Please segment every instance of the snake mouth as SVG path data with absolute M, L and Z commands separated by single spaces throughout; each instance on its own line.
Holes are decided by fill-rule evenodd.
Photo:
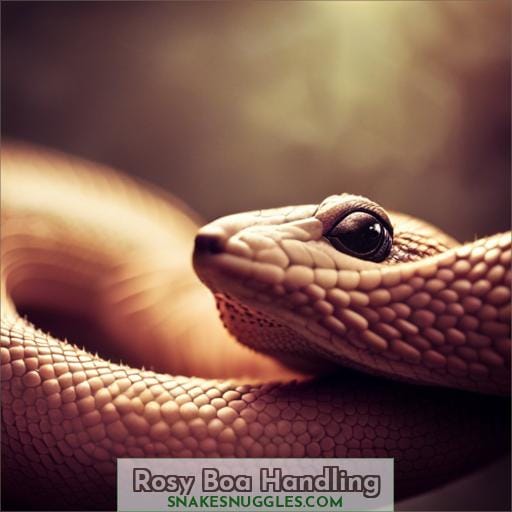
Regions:
M 194 269 L 199 278 L 213 293 L 224 290 L 223 282 L 227 279 L 231 281 L 235 284 L 237 280 L 241 280 L 245 279 L 251 275 L 251 261 L 226 252 L 226 244 L 229 237 L 221 227 L 214 224 L 210 224 L 200 229 L 195 239 L 193 255 L 193 263 Z
M 274 296 L 275 288 L 279 284 L 265 283 L 255 279 L 254 273 L 257 262 L 224 251 L 227 238 L 221 230 L 211 229 L 207 226 L 208 230 L 202 229 L 196 238 L 193 259 L 194 268 L 198 276 L 214 295 L 221 320 L 228 331 L 241 343 L 259 352 L 272 356 L 287 366 L 299 371 L 311 374 L 332 370 L 338 366 L 331 363 L 332 353 L 327 357 L 323 357 L 314 343 L 302 334 L 299 323 L 293 318 L 282 319 L 288 314 L 286 308 L 280 305 L 279 297 Z M 291 344 L 294 348 L 293 354 L 288 348 Z
M 364 366 L 357 363 L 353 353 L 354 348 L 343 339 L 335 344 L 311 330 L 312 326 L 317 330 L 322 328 L 314 322 L 309 322 L 306 317 L 290 309 L 289 297 L 279 282 L 272 282 L 271 273 L 267 282 L 261 280 L 261 273 L 255 274 L 258 270 L 258 263 L 243 257 L 219 250 L 227 242 L 221 234 L 212 232 L 205 236 L 201 233 L 196 239 L 193 261 L 195 270 L 200 279 L 214 295 L 221 320 L 226 329 L 242 344 L 276 359 L 291 369 L 312 375 L 337 373 L 344 367 L 367 373 L 373 373 Z
M 454 248 L 418 262 L 407 260 L 402 264 L 383 267 L 366 261 L 363 267 L 354 267 L 345 255 L 335 262 L 336 271 L 307 256 L 322 253 L 321 241 L 309 239 L 306 251 L 304 241 L 289 239 L 277 227 L 270 237 L 266 228 L 258 231 L 253 226 L 244 230 L 242 223 L 231 222 L 226 230 L 217 223 L 204 227 L 199 233 L 194 254 L 194 266 L 199 278 L 223 301 L 237 302 L 265 315 L 281 326 L 279 330 L 263 327 L 252 329 L 239 320 L 240 311 L 235 310 L 225 325 L 240 342 L 283 359 L 288 354 L 306 359 L 318 357 L 342 366 L 349 366 L 366 372 L 428 385 L 447 385 L 484 392 L 505 393 L 509 388 L 510 371 L 504 356 L 509 349 L 510 326 L 504 322 L 511 312 L 504 304 L 510 297 L 510 290 L 504 286 L 497 287 L 498 292 L 489 298 L 502 309 L 489 309 L 496 320 L 492 323 L 471 319 L 464 308 L 483 303 L 476 296 L 490 287 L 485 280 L 476 281 L 476 277 L 463 278 L 471 266 L 463 249 Z M 466 351 L 458 346 L 466 343 L 477 348 L 493 344 L 491 337 L 505 337 L 492 350 Z M 479 265 L 486 271 L 488 263 L 498 261 L 503 265 L 509 256 L 501 257 L 502 249 L 495 247 L 488 261 Z M 494 237 L 487 244 L 491 246 L 510 244 L 509 237 L 501 239 Z M 492 369 L 474 360 L 464 361 L 465 356 L 481 358 L 483 364 L 492 359 Z M 480 259 L 486 250 L 478 245 L 473 251 Z M 500 280 L 506 275 L 499 265 L 496 271 L 496 277 Z M 289 254 L 280 250 L 290 240 Z M 246 238 L 256 250 L 251 252 L 250 244 L 242 244 Z

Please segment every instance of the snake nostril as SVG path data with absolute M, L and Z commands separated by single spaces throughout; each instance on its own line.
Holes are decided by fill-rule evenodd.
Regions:
M 225 240 L 226 238 L 224 232 L 219 230 L 220 231 L 199 232 L 195 239 L 195 251 L 199 253 L 205 253 L 218 254 L 224 251 Z

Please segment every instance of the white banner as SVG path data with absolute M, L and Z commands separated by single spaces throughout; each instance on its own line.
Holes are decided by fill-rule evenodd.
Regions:
M 302 511 L 393 511 L 393 459 L 311 459 L 251 459 L 247 458 L 217 459 L 120 459 L 117 467 L 118 511 L 146 511 L 243 512 L 263 510 L 269 512 Z

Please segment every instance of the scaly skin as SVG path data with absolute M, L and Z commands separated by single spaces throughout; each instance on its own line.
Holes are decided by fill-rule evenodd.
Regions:
M 439 385 L 484 392 L 507 394 L 510 386 L 510 283 L 511 233 L 503 233 L 460 246 L 453 240 L 426 223 L 398 214 L 389 214 L 394 230 L 394 246 L 388 258 L 380 263 L 361 260 L 336 250 L 323 236 L 342 211 L 355 206 L 380 211 L 379 206 L 364 197 L 345 195 L 328 197 L 322 204 L 232 215 L 213 222 L 199 231 L 195 260 L 197 273 L 215 293 L 225 324 L 239 340 L 260 350 L 302 366 L 304 362 L 329 360 L 375 373 L 419 383 Z M 255 323 L 256 319 L 273 323 L 272 327 Z
M 396 496 L 402 496 L 434 486 L 483 463 L 508 447 L 508 405 L 498 398 L 449 389 L 439 390 L 355 373 L 333 365 L 338 363 L 409 381 L 504 394 L 510 379 L 509 283 L 510 233 L 462 246 L 426 223 L 398 214 L 390 216 L 395 229 L 393 253 L 385 262 L 376 265 L 338 253 L 321 236 L 339 208 L 349 200 L 368 201 L 350 196 L 332 196 L 318 206 L 298 207 L 227 217 L 200 230 L 194 259 L 197 272 L 214 291 L 225 324 L 242 342 L 291 364 L 332 373 L 311 379 L 293 373 L 271 359 L 236 343 L 222 328 L 207 291 L 194 277 L 189 258 L 197 225 L 184 207 L 105 169 L 25 147 L 2 148 L 2 478 L 4 495 L 14 502 L 51 508 L 111 508 L 115 506 L 115 461 L 118 456 L 209 457 L 308 456 L 395 457 Z M 209 378 L 173 376 L 112 363 L 37 329 L 18 315 L 16 308 L 28 305 L 86 314 L 107 333 L 105 341 L 124 358 L 165 371 Z M 102 340 L 93 339 L 91 343 L 102 350 Z

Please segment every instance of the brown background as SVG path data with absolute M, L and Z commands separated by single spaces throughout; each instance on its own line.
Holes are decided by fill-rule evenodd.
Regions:
M 3 133 L 41 143 L 114 165 L 157 183 L 178 195 L 206 218 L 246 209 L 318 201 L 328 194 L 344 191 L 363 193 L 389 207 L 426 218 L 464 240 L 509 227 L 510 103 L 510 3 L 494 1 L 347 3 L 110 3 L 106 2 L 2 3 Z
M 317 201 L 330 194 L 346 191 L 364 194 L 390 208 L 423 217 L 463 241 L 510 228 L 510 2 L 497 1 L 276 3 L 2 2 L 2 134 L 39 143 L 113 165 L 172 191 L 207 219 L 242 210 Z M 459 485 L 444 494 L 409 501 L 406 508 L 498 508 L 509 502 L 506 462 L 476 481 Z

